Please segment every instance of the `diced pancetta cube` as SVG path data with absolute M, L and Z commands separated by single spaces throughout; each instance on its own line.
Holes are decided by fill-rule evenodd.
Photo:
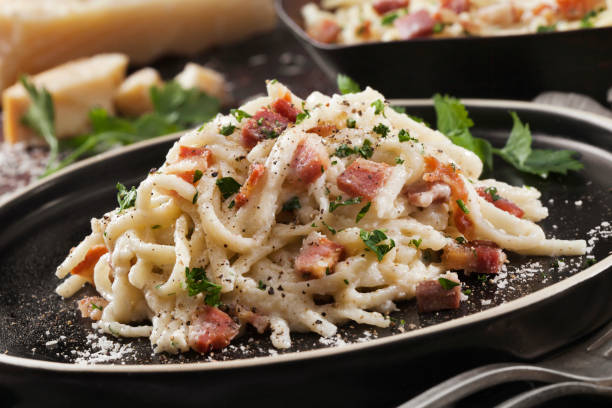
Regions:
M 477 241 L 469 241 L 466 245 L 450 244 L 444 248 L 442 258 L 442 264 L 449 270 L 462 270 L 468 275 L 473 272 L 478 273 L 491 274 L 495 274 L 499 273 L 507 258 L 505 254 L 495 243 L 488 241 Z
M 89 249 L 84 259 L 71 270 L 71 274 L 80 276 L 88 280 L 92 285 L 93 283 L 94 268 L 100 257 L 109 252 L 105 245 L 97 245 Z
M 237 194 L 234 199 L 235 201 L 235 206 L 239 208 L 248 202 L 251 196 L 259 183 L 262 179 L 265 174 L 266 169 L 264 165 L 260 163 L 256 163 L 251 166 L 249 175 L 246 181 L 242 186 Z
M 398 30 L 400 38 L 404 40 L 428 36 L 432 34 L 435 22 L 427 10 L 422 9 L 416 12 L 395 19 L 394 24 Z
M 408 0 L 378 0 L 372 5 L 375 11 L 380 15 L 382 15 L 394 10 L 407 7 L 409 3 Z
M 289 183 L 305 186 L 313 182 L 319 178 L 329 166 L 329 158 L 326 147 L 321 142 L 319 137 L 313 135 L 309 135 L 299 143 L 294 153 L 291 163 L 287 179 Z
M 506 2 L 493 4 L 480 8 L 476 12 L 476 18 L 487 24 L 502 27 L 508 27 L 518 21 L 518 11 L 513 6 L 510 1 Z
M 102 313 L 103 309 L 107 306 L 109 302 L 103 298 L 98 296 L 84 298 L 78 301 L 78 307 L 80 311 L 83 318 L 90 318 L 96 321 L 102 317 Z
M 191 323 L 188 334 L 188 342 L 191 348 L 201 353 L 207 353 L 212 350 L 220 350 L 228 346 L 233 338 L 239 333 L 239 325 L 232 320 L 231 317 L 216 307 L 206 306 L 199 306 L 192 316 Z
M 314 133 L 322 137 L 328 137 L 335 133 L 337 131 L 337 127 L 335 125 L 331 124 L 324 123 L 322 124 L 318 124 L 318 125 L 307 130 L 307 133 Z
M 241 138 L 243 146 L 248 148 L 252 148 L 263 139 L 273 139 L 278 137 L 287 127 L 290 121 L 286 117 L 278 113 L 265 109 L 259 111 L 251 118 L 245 124 L 241 131 Z
M 296 271 L 306 277 L 313 279 L 318 279 L 323 277 L 327 274 L 333 273 L 333 268 L 341 259 L 344 255 L 344 247 L 330 240 L 324 236 L 318 233 L 313 233 L 306 238 L 295 261 L 295 267 Z
M 339 35 L 342 29 L 337 23 L 332 20 L 328 19 L 324 19 L 318 23 L 308 28 L 308 35 L 315 40 L 319 42 L 328 44 L 336 42 Z
M 436 182 L 432 183 L 418 183 L 407 188 L 406 193 L 409 203 L 414 206 L 421 207 L 428 207 L 433 203 L 447 201 L 451 194 L 451 190 L 449 186 L 442 182 Z
M 445 8 L 453 11 L 458 14 L 469 11 L 470 5 L 470 1 L 468 0 L 442 0 L 441 5 L 442 8 Z
M 511 201 L 501 197 L 495 197 L 483 187 L 477 189 L 478 194 L 494 205 L 498 208 L 511 214 L 519 218 L 522 218 L 524 214 L 523 210 Z
M 371 161 L 366 159 L 359 158 L 346 168 L 344 172 L 337 178 L 337 185 L 340 190 L 354 197 L 360 196 L 368 200 L 372 200 L 377 194 L 380 189 L 384 184 L 389 175 L 391 168 L 388 164 Z
M 605 1 L 599 0 L 556 0 L 558 10 L 565 18 L 570 19 L 579 19 L 585 16 L 589 12 L 597 9 L 600 7 L 605 7 Z
M 419 282 L 416 287 L 416 298 L 418 311 L 421 313 L 425 313 L 450 309 L 459 309 L 461 294 L 460 289 L 461 285 L 454 286 L 450 289 L 445 289 L 438 280 L 429 280 L 427 281 Z M 459 283 L 456 279 L 445 277 L 448 279 Z
M 196 158 L 204 158 L 209 166 L 212 164 L 213 156 L 211 150 L 206 147 L 190 147 L 181 145 L 179 149 L 179 159 Z
M 298 114 L 302 111 L 298 109 L 290 102 L 285 99 L 280 98 L 275 101 L 272 105 L 272 109 L 277 113 L 285 117 L 291 122 L 295 122 Z

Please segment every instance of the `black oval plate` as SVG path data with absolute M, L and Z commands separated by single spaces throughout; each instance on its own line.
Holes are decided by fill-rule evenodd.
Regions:
M 472 277 L 465 282 L 473 294 L 457 311 L 417 315 L 413 301 L 400 304 L 401 310 L 392 315 L 398 325 L 404 319 L 405 334 L 396 326 L 387 330 L 350 324 L 339 330 L 343 339 L 354 344 L 338 348 L 325 346 L 315 334 L 293 334 L 294 348 L 271 357 L 268 338 L 251 333 L 237 340 L 236 346 L 206 358 L 193 352 L 178 356 L 152 355 L 148 339 L 116 340 L 119 344 L 131 344 L 134 350 L 114 365 L 72 365 L 76 355 L 90 348 L 85 337 L 92 332 L 89 321 L 79 318 L 74 299 L 62 300 L 53 292 L 58 282 L 53 272 L 71 248 L 89 232 L 89 219 L 116 207 L 114 184 L 138 185 L 150 168 L 160 165 L 175 138 L 165 137 L 90 159 L 37 184 L 0 207 L 0 353 L 0 383 L 11 383 L 12 393 L 31 398 L 26 385 L 35 380 L 52 394 L 59 384 L 74 381 L 91 390 L 93 378 L 118 392 L 128 381 L 142 385 L 151 379 L 162 401 L 170 400 L 161 383 L 169 380 L 175 388 L 189 388 L 193 402 L 205 394 L 210 401 L 249 401 L 247 394 L 235 393 L 230 383 L 255 393 L 262 384 L 275 380 L 284 390 L 277 395 L 295 395 L 304 381 L 330 393 L 343 386 L 347 395 L 325 401 L 346 404 L 396 403 L 409 397 L 410 387 L 385 374 L 385 384 L 404 384 L 402 394 L 370 388 L 366 394 L 355 376 L 376 384 L 383 381 L 377 370 L 393 373 L 405 366 L 428 363 L 411 382 L 413 386 L 428 377 L 424 373 L 434 365 L 437 375 L 493 359 L 538 357 L 594 330 L 612 317 L 608 294 L 612 292 L 611 239 L 597 241 L 592 254 L 601 262 L 589 267 L 584 257 L 566 258 L 564 267 L 555 267 L 549 258 L 512 255 L 506 290 Z M 535 148 L 571 148 L 579 153 L 586 169 L 563 177 L 553 176 L 547 181 L 519 173 L 497 160 L 494 177 L 517 185 L 526 184 L 540 189 L 551 214 L 542 224 L 547 234 L 562 238 L 582 238 L 603 221 L 611 221 L 612 121 L 592 114 L 519 102 L 466 100 L 466 104 L 476 125 L 473 133 L 499 146 L 507 137 L 512 122 L 507 110 L 517 111 L 523 121 L 529 122 L 535 137 Z M 430 123 L 436 123 L 430 101 L 395 101 Z M 538 262 L 543 266 L 532 273 L 516 273 L 514 279 L 509 276 L 518 267 Z M 319 400 L 309 393 L 296 404 L 303 406 Z M 136 398 L 140 391 L 123 392 L 127 398 Z M 56 346 L 46 347 L 47 341 L 59 340 Z M 197 392 L 188 387 L 198 384 Z
M 540 93 L 546 91 L 578 92 L 590 95 L 602 103 L 606 103 L 608 89 L 612 86 L 612 27 L 504 36 L 445 38 L 427 38 L 402 41 L 365 43 L 351 45 L 333 44 L 323 44 L 313 40 L 304 32 L 300 8 L 307 3 L 319 0 L 276 0 L 277 10 L 281 20 L 294 34 L 330 78 L 335 79 L 337 72 L 347 74 L 361 84 L 367 84 L 380 91 L 389 98 L 406 97 L 430 97 L 438 91 L 461 97 L 474 97 L 532 99 Z

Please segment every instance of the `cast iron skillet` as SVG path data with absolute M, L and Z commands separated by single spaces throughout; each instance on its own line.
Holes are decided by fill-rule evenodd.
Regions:
M 303 5 L 314 0 L 276 0 L 277 10 L 281 20 L 293 33 L 320 66 L 334 80 L 337 72 L 347 74 L 361 84 L 368 84 L 390 98 L 405 97 L 430 97 L 437 92 L 443 92 L 462 97 L 474 97 L 532 99 L 542 91 L 563 91 L 587 94 L 605 104 L 607 91 L 612 85 L 612 27 L 545 33 L 491 37 L 474 37 L 439 39 L 417 39 L 405 41 L 365 43 L 353 45 L 322 44 L 311 39 L 303 30 L 303 22 L 300 11 Z
M 74 304 L 87 290 L 64 302 L 52 291 L 58 282 L 53 273 L 70 248 L 89 232 L 89 219 L 115 207 L 115 185 L 117 181 L 135 186 L 151 167 L 160 166 L 175 136 L 154 140 L 84 161 L 22 192 L 0 208 L 0 354 L 0 392 L 0 398 L 34 404 L 79 399 L 90 405 L 149 400 L 162 404 L 175 403 L 178 395 L 182 404 L 197 404 L 205 401 L 217 407 L 242 403 L 276 404 L 289 400 L 293 406 L 331 405 L 352 406 L 383 406 L 400 402 L 447 376 L 481 363 L 514 359 L 533 359 L 558 348 L 601 326 L 612 317 L 609 294 L 612 290 L 612 241 L 603 239 L 597 243 L 592 253 L 599 262 L 590 267 L 583 257 L 565 259 L 567 268 L 557 267 L 550 258 L 511 255 L 512 268 L 537 261 L 543 265 L 541 271 L 508 282 L 512 289 L 501 290 L 474 277 L 467 279 L 465 288 L 473 290 L 469 300 L 457 311 L 418 315 L 413 301 L 404 303 L 393 318 L 405 321 L 406 334 L 397 327 L 385 330 L 353 325 L 342 327 L 341 334 L 347 341 L 363 338 L 367 329 L 379 338 L 338 348 L 326 348 L 314 334 L 293 334 L 294 348 L 277 356 L 268 356 L 271 346 L 265 336 L 249 333 L 238 340 L 237 346 L 256 343 L 244 352 L 235 347 L 207 359 L 193 352 L 180 356 L 152 355 L 148 339 L 116 340 L 123 344 L 131 343 L 135 351 L 113 365 L 74 365 L 71 350 L 87 351 L 86 336 L 92 332 L 89 322 L 80 318 Z M 545 181 L 519 173 L 497 161 L 494 176 L 518 185 L 527 184 L 539 188 L 551 214 L 543 225 L 548 234 L 563 238 L 584 237 L 591 228 L 611 219 L 610 194 L 612 167 L 612 121 L 587 113 L 520 102 L 467 100 L 467 106 L 476 124 L 475 135 L 489 138 L 497 147 L 506 138 L 512 123 L 507 111 L 515 110 L 534 129 L 537 147 L 568 148 L 578 151 L 585 166 L 584 171 Z M 431 101 L 397 101 L 411 113 L 435 124 Z M 53 348 L 44 345 L 49 340 L 60 340 Z M 574 204 L 582 199 L 581 208 Z

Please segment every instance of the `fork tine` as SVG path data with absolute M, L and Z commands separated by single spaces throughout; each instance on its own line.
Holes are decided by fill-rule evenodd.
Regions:
M 576 381 L 587 381 L 591 378 L 573 375 L 532 365 L 516 364 L 491 364 L 466 371 L 439 384 L 399 406 L 399 408 L 415 408 L 420 407 L 435 408 L 445 406 L 483 389 L 506 382 L 519 381 L 531 381 L 554 382 L 571 380 Z
M 603 386 L 581 382 L 563 382 L 542 387 L 522 393 L 496 406 L 495 408 L 528 408 L 536 406 L 550 400 L 565 396 L 574 395 L 598 395 L 612 398 L 612 387 Z

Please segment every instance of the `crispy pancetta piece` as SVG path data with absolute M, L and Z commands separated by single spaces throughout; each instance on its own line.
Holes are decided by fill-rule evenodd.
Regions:
M 306 238 L 295 261 L 295 268 L 297 272 L 308 278 L 315 279 L 323 278 L 326 274 L 331 274 L 335 265 L 341 260 L 344 255 L 344 247 L 317 233 Z
M 191 348 L 201 353 L 207 353 L 212 350 L 220 350 L 229 345 L 231 341 L 239 332 L 239 325 L 232 320 L 231 317 L 216 307 L 206 306 L 199 306 L 193 314 L 188 334 L 188 342 Z
M 391 166 L 384 163 L 380 163 L 365 159 L 359 158 L 349 165 L 341 175 L 337 179 L 338 188 L 342 191 L 354 197 L 360 196 L 367 200 L 372 200 L 386 181 L 391 170 Z
M 101 320 L 103 310 L 108 304 L 109 302 L 103 298 L 98 296 L 93 296 L 91 297 L 86 297 L 78 301 L 78 307 L 80 311 L 83 318 L 90 318 L 95 321 Z
M 239 208 L 248 202 L 251 196 L 258 185 L 262 179 L 265 175 L 266 169 L 264 164 L 256 163 L 251 165 L 249 176 L 236 195 L 234 199 L 235 201 L 236 208 Z
M 447 245 L 443 250 L 442 263 L 447 270 L 463 270 L 467 276 L 471 273 L 496 274 L 500 272 L 503 265 L 507 259 L 505 254 L 494 242 L 477 240 L 469 242 L 464 245 L 454 244 Z
M 461 285 L 455 286 L 449 289 L 445 289 L 438 280 L 429 280 L 427 281 L 419 282 L 416 287 L 416 296 L 417 306 L 419 313 L 425 313 L 451 309 L 458 309 L 460 305 L 461 292 L 460 291 Z M 458 281 L 447 277 L 446 279 L 459 283 Z

